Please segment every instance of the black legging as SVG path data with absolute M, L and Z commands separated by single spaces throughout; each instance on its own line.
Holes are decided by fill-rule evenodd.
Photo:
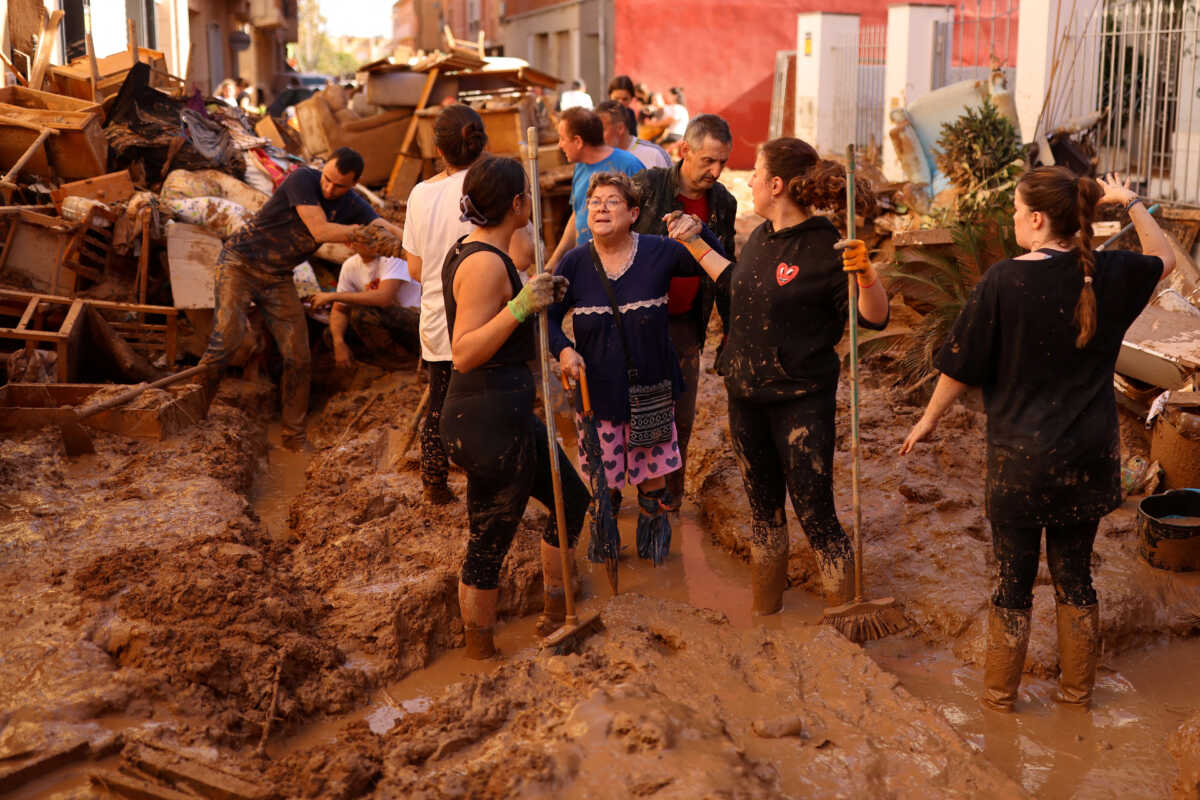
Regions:
M 425 485 L 434 486 L 446 484 L 448 476 L 448 457 L 440 433 L 441 416 L 446 397 L 452 369 L 452 362 L 448 361 L 427 362 L 430 396 L 426 414 L 422 424 L 420 436 L 420 469 L 422 480 Z
M 1047 561 L 1058 603 L 1078 607 L 1094 605 L 1097 601 L 1090 573 L 1091 554 L 1099 520 L 1067 526 L 1045 527 Z M 993 600 L 994 605 L 1007 609 L 1024 610 L 1032 607 L 1033 588 L 1037 573 L 1041 547 L 1042 527 L 1017 528 L 992 524 L 994 552 L 999 566 L 999 581 Z
M 478 589 L 496 589 L 501 568 L 531 495 L 552 512 L 542 539 L 552 546 L 559 546 L 554 516 L 554 500 L 545 424 L 533 414 L 534 387 L 528 369 L 523 366 L 473 372 L 466 376 L 457 374 L 445 404 L 441 430 L 451 458 L 467 473 L 467 502 L 470 536 L 461 575 L 462 582 Z M 575 546 L 591 496 L 561 447 L 556 448 L 561 476 L 569 544 Z
M 836 517 L 833 490 L 833 472 L 835 393 L 831 391 L 780 402 L 762 403 L 729 397 L 729 421 L 735 453 L 740 463 L 743 479 L 757 530 L 764 530 L 764 525 L 783 523 L 786 494 L 791 494 L 794 509 L 812 548 L 829 561 L 839 561 L 852 556 L 851 542 Z

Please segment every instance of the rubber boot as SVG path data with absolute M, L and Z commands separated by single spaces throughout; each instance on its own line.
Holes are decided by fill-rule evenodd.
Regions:
M 494 657 L 496 653 L 493 637 L 494 627 L 481 627 L 465 625 L 465 654 L 467 658 L 475 660 L 484 660 Z
M 1054 700 L 1066 705 L 1087 708 L 1091 702 L 1100 648 L 1098 604 L 1081 607 L 1059 604 L 1057 608 L 1057 622 L 1060 669 L 1059 689 Z
M 753 611 L 756 616 L 764 616 L 778 613 L 782 608 L 783 594 L 787 584 L 787 570 L 789 542 L 786 520 L 776 523 L 754 522 L 752 527 L 751 556 L 753 601 Z
M 638 497 L 639 513 L 636 525 L 636 543 L 639 557 L 650 560 L 657 567 L 664 563 L 669 556 L 672 529 L 663 500 L 666 493 L 665 488 L 643 493 L 639 488 Z
M 980 699 L 983 705 L 996 711 L 1011 712 L 1017 697 L 1017 692 L 1021 679 L 1029 640 L 1032 609 L 1007 609 L 992 605 L 987 624 L 987 644 L 984 677 L 984 691 Z
M 438 506 L 451 504 L 456 502 L 457 498 L 446 483 L 438 484 L 425 484 L 423 488 L 423 501 L 429 504 Z
M 493 637 L 498 596 L 498 589 L 480 589 L 459 582 L 459 597 L 460 609 L 464 625 L 466 642 L 465 653 L 468 658 L 479 660 L 490 658 L 496 654 Z
M 847 555 L 839 558 L 831 559 L 818 552 L 816 556 L 824 599 L 826 607 L 830 608 L 843 605 L 850 602 L 854 596 L 854 554 Z

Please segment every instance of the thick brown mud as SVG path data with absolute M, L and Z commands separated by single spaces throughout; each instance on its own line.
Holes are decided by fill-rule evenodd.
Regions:
M 980 638 L 994 567 L 982 504 L 982 415 L 968 403 L 950 413 L 934 440 L 903 461 L 894 454 L 925 399 L 895 390 L 881 363 L 871 362 L 863 395 L 864 515 L 869 593 L 901 600 L 911 627 L 907 634 L 860 648 L 814 624 L 820 615 L 813 558 L 793 517 L 790 582 L 782 615 L 752 618 L 746 550 L 749 512 L 731 451 L 720 379 L 705 371 L 689 474 L 690 499 L 676 523 L 671 558 L 657 570 L 631 556 L 621 561 L 621 596 L 612 601 L 602 572 L 581 560 L 585 611 L 600 612 L 605 626 L 569 656 L 540 653 L 532 626 L 542 601 L 538 546 L 546 511 L 532 502 L 501 575 L 500 663 L 465 661 L 455 591 L 467 535 L 463 475 L 451 471 L 457 502 L 439 508 L 423 503 L 413 450 L 399 453 L 421 388 L 413 374 L 363 369 L 311 417 L 312 454 L 283 452 L 259 415 L 276 401 L 263 387 L 229 382 L 207 421 L 162 443 L 97 435 L 98 456 L 68 462 L 52 430 L 0 442 L 0 583 L 5 589 L 0 677 L 0 768 L 81 738 L 91 743 L 85 757 L 20 790 L 21 797 L 97 797 L 86 776 L 98 763 L 118 767 L 122 744 L 142 738 L 241 770 L 280 797 L 797 797 L 1058 797 L 1199 796 L 1200 724 L 1187 676 L 1200 662 L 1195 638 L 1200 578 L 1152 571 L 1137 558 L 1131 511 L 1122 509 L 1104 521 L 1095 563 L 1105 643 L 1094 711 L 1073 717 L 1052 704 L 1056 658 L 1049 576 L 1039 575 L 1030 661 L 1015 717 L 986 713 L 978 706 Z M 840 426 L 836 481 L 841 518 L 850 519 L 847 433 Z M 254 756 L 279 675 L 277 704 L 265 760 Z M 1128 452 L 1145 452 L 1145 433 L 1126 419 L 1122 435 Z M 635 510 L 629 497 L 619 521 L 630 546 Z

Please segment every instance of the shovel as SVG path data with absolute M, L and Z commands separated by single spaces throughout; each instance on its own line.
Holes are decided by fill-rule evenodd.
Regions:
M 160 388 L 203 373 L 209 369 L 209 365 L 201 364 L 149 383 L 141 383 L 101 401 L 76 408 L 66 407 L 56 409 L 54 422 L 58 425 L 68 457 L 96 453 L 91 437 L 81 424 L 83 420 L 102 412 L 121 406 L 139 396 L 147 390 Z

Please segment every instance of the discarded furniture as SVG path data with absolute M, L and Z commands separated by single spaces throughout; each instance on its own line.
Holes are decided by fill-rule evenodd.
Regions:
M 113 320 L 111 313 L 107 320 L 110 326 L 137 351 L 149 355 L 164 355 L 168 367 L 174 364 L 177 348 L 177 308 L 66 297 L 4 289 L 0 289 L 0 316 L 19 317 L 14 327 L 0 327 L 0 339 L 20 341 L 28 348 L 44 344 L 51 345 L 58 352 L 57 375 L 59 383 L 70 382 L 78 373 L 78 357 L 83 335 L 83 322 L 85 305 L 101 311 L 114 312 L 123 318 Z M 46 319 L 57 318 L 61 314 L 65 314 L 57 328 L 52 330 L 39 327 Z M 162 322 L 148 321 L 147 317 L 162 318 Z
M 60 210 L 65 198 L 73 196 L 96 200 L 109 204 L 127 201 L 135 192 L 129 169 L 116 172 L 104 174 L 74 182 L 66 183 L 51 191 L 51 199 Z
M 213 309 L 214 303 L 215 268 L 222 246 L 221 238 L 198 225 L 173 221 L 166 225 L 168 263 L 173 303 L 177 309 Z
M 127 50 L 118 52 L 96 60 L 97 75 L 95 82 L 96 94 L 103 99 L 118 93 L 122 84 L 135 63 L 139 61 L 149 65 L 151 70 L 150 85 L 168 92 L 183 87 L 183 81 L 169 74 L 166 66 L 165 53 L 147 48 L 138 48 L 135 55 Z M 62 95 L 91 101 L 93 76 L 90 61 L 86 55 L 72 60 L 68 65 L 50 66 L 46 81 L 46 88 Z
M 16 86 L 0 88 L 0 166 L 7 167 L 17 162 L 39 135 L 41 128 L 53 130 L 57 133 L 45 140 L 44 147 L 34 153 L 23 168 L 25 172 L 49 176 L 51 168 L 60 179 L 75 180 L 97 176 L 106 172 L 108 145 L 103 131 L 100 106 L 90 101 Z
M 0 255 L 0 274 L 10 272 L 23 277 L 36 291 L 57 294 L 62 290 L 73 295 L 75 290 L 76 274 L 62 268 L 63 256 L 76 232 L 77 225 L 59 218 L 30 211 L 22 211 L 12 221 Z
M 90 427 L 137 438 L 161 439 L 186 429 L 204 417 L 206 411 L 203 388 L 192 382 L 146 393 L 135 402 L 86 417 L 81 423 Z M 36 429 L 51 424 L 57 424 L 65 411 L 101 400 L 115 390 L 127 390 L 127 386 L 115 384 L 77 384 L 71 383 L 41 384 L 9 383 L 0 387 L 0 431 L 11 432 Z
M 1180 389 L 1200 370 L 1200 320 L 1195 315 L 1178 311 L 1171 311 L 1152 304 L 1147 307 L 1126 332 L 1116 365 L 1116 372 L 1164 389 Z
M 1200 488 L 1200 407 L 1200 403 L 1185 408 L 1168 400 L 1166 408 L 1154 418 L 1151 440 L 1151 460 L 1159 462 L 1166 476 L 1165 487 L 1170 488 Z M 1171 392 L 1172 400 L 1178 395 L 1196 395 L 1188 392 Z

